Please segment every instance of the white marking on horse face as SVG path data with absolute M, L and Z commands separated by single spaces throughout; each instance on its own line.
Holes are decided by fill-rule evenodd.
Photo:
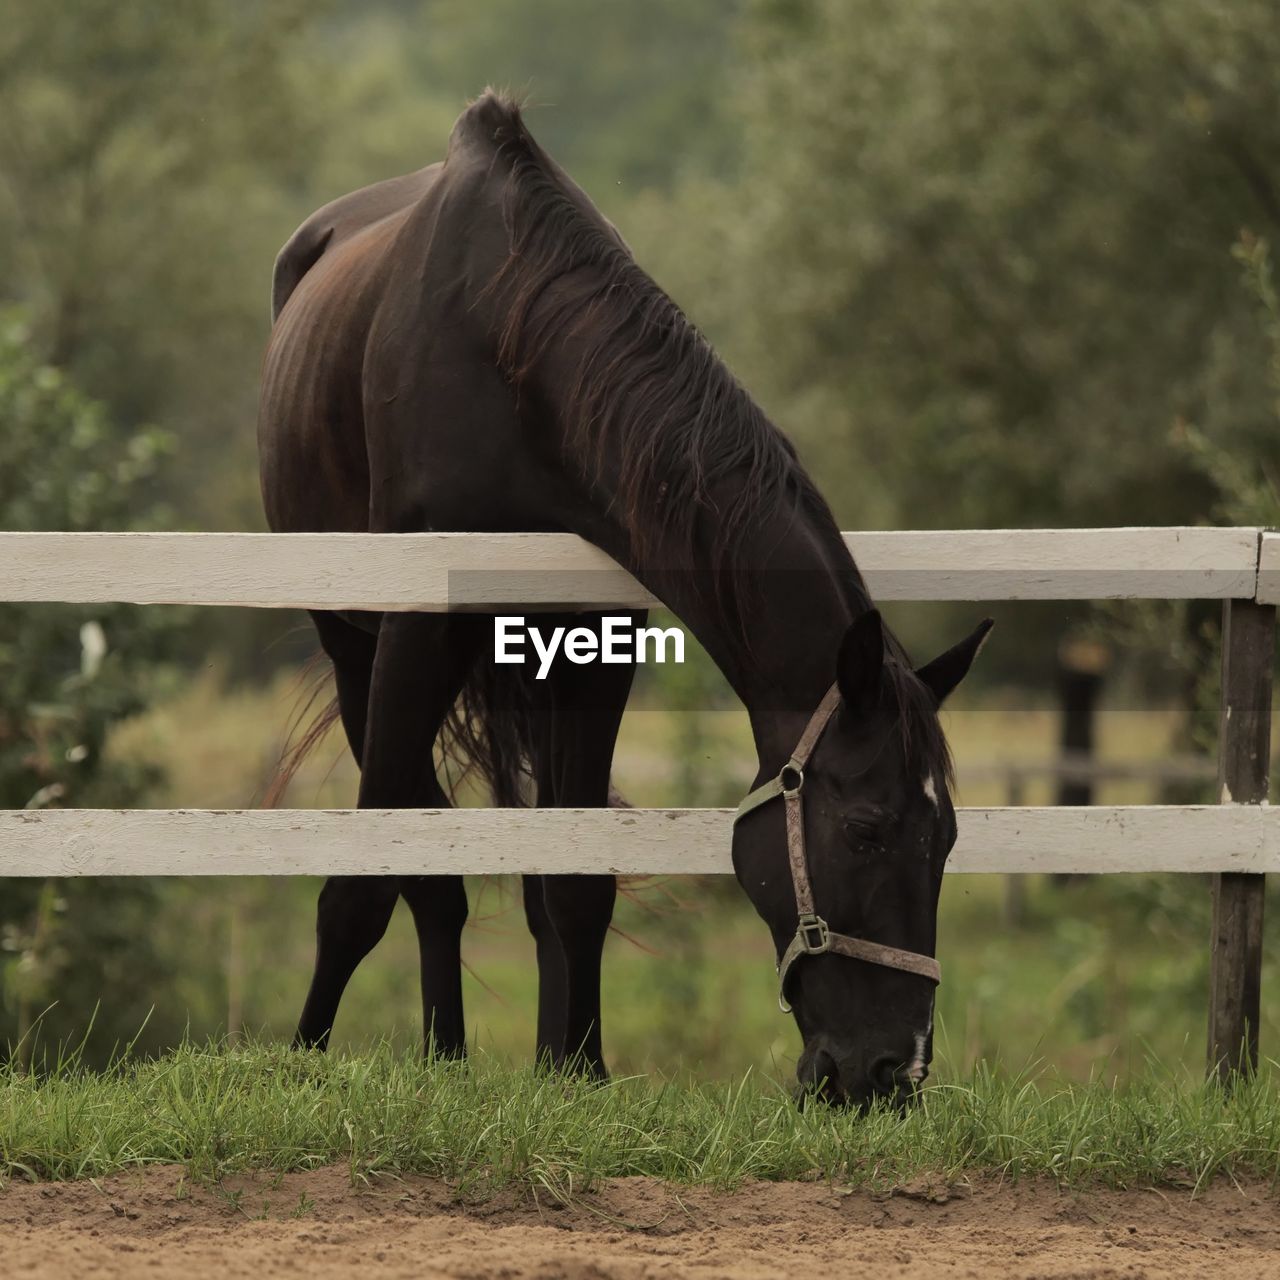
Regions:
M 925 1056 L 927 1037 L 924 1033 L 917 1033 L 914 1038 L 915 1052 L 906 1072 L 908 1078 L 915 1084 L 919 1084 L 925 1077 Z
M 939 799 L 934 777 L 931 772 L 924 778 L 923 785 L 923 791 L 925 796 L 929 801 L 936 812 L 939 808 Z
M 932 1032 L 934 1005 L 931 1000 L 928 1024 L 923 1032 L 916 1033 L 914 1037 L 914 1055 L 906 1070 L 907 1077 L 915 1084 L 920 1085 L 927 1073 L 926 1051 L 928 1040 Z

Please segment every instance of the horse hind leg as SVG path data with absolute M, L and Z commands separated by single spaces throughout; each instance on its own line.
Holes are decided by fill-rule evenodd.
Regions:
M 477 620 L 463 615 L 387 614 L 380 629 L 370 695 L 359 804 L 361 808 L 447 808 L 451 803 L 437 776 L 433 759 L 434 742 L 478 652 L 480 632 Z M 428 1056 L 455 1058 L 465 1056 L 465 1030 L 462 994 L 461 937 L 468 911 L 463 878 L 459 875 L 400 876 L 396 888 L 411 909 L 419 944 L 425 1047 Z
M 393 877 L 329 877 L 321 890 L 317 907 L 316 954 L 312 980 L 294 1039 L 295 1047 L 326 1049 L 344 990 L 359 964 L 383 937 L 400 891 Z
M 395 877 L 334 876 L 327 879 L 321 890 L 317 907 L 316 948 L 313 975 L 295 1037 L 295 1047 L 326 1049 L 344 990 L 358 965 L 384 935 L 399 892 Z M 312 613 L 322 645 L 333 664 L 341 721 L 354 757 L 359 764 L 363 756 L 368 705 L 376 648 L 375 636 L 329 613 Z

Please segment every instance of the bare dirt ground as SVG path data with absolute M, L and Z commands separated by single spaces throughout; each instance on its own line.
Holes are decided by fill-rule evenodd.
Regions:
M 1029 1278 L 1280 1276 L 1280 1200 L 1271 1187 L 1218 1184 L 1195 1197 L 1185 1190 L 1067 1193 L 1043 1182 L 1003 1185 L 987 1179 L 948 1187 L 924 1184 L 883 1195 L 844 1192 L 821 1183 L 753 1184 L 729 1194 L 631 1179 L 616 1181 L 566 1207 L 512 1193 L 480 1205 L 463 1205 L 454 1190 L 436 1180 L 379 1178 L 372 1187 L 352 1189 L 345 1167 L 284 1176 L 241 1178 L 211 1189 L 188 1184 L 177 1168 L 155 1168 L 94 1182 L 33 1185 L 14 1182 L 0 1192 L 0 1274 L 8 1277 L 117 1276 L 247 1277 L 347 1275 L 592 1280 L 676 1277 L 868 1276 L 880 1280 L 927 1276 Z

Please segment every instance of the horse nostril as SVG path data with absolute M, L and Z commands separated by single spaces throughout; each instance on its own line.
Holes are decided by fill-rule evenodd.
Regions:
M 829 1100 L 839 1096 L 838 1069 L 834 1058 L 824 1049 L 816 1049 L 806 1065 L 802 1082 L 806 1088 Z
M 907 1064 L 903 1059 L 892 1055 L 882 1055 L 873 1061 L 868 1072 L 869 1080 L 876 1093 L 885 1096 L 893 1095 L 899 1090 Z

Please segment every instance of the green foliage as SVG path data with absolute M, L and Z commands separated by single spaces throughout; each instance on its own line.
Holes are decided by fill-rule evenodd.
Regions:
M 750 7 L 734 105 L 745 126 L 743 176 L 730 184 L 690 181 L 673 204 L 648 203 L 628 233 L 719 340 L 814 464 L 846 527 L 1193 522 L 1208 515 L 1213 494 L 1197 468 L 1167 442 L 1172 422 L 1253 419 L 1267 396 L 1256 327 L 1235 281 L 1229 250 L 1240 228 L 1279 222 L 1280 98 L 1270 69 L 1280 52 L 1280 28 L 1267 1 L 1190 0 L 1175 6 L 1123 7 L 1090 0 L 1034 7 L 1011 0 L 895 5 L 876 0 L 815 0 Z M 1256 435 L 1241 442 L 1254 450 L 1276 447 Z
M 1233 248 L 1233 255 L 1242 268 L 1243 284 L 1256 303 L 1258 327 L 1266 345 L 1260 363 L 1268 379 L 1273 398 L 1270 405 L 1248 406 L 1253 411 L 1239 420 L 1213 423 L 1208 429 L 1180 422 L 1174 440 L 1196 463 L 1216 488 L 1218 499 L 1216 515 L 1231 523 L 1271 526 L 1280 525 L 1280 492 L 1277 488 L 1277 469 L 1280 465 L 1280 452 L 1273 442 L 1280 427 L 1280 300 L 1277 296 L 1271 252 L 1267 239 L 1244 231 Z
M 156 665 L 175 640 L 175 620 L 151 608 L 0 605 L 0 807 L 14 809 L 137 804 L 161 775 L 153 764 L 110 758 L 103 748 L 113 725 L 142 709 L 154 688 Z M 155 430 L 119 431 L 101 405 L 87 398 L 60 372 L 40 362 L 22 317 L 11 313 L 0 316 L 0 525 L 25 530 L 111 530 L 164 526 L 167 514 L 151 497 L 170 447 L 169 437 Z M 146 883 L 5 881 L 0 896 L 0 1027 L 11 1044 L 23 1038 L 35 1013 L 58 997 L 66 1000 L 66 1014 L 50 1014 L 49 1034 L 83 1033 L 96 996 L 118 978 L 104 1033 L 137 1028 L 147 1010 L 129 976 L 148 964 L 147 919 L 157 888 Z
M 823 464 L 842 462 L 841 505 L 887 483 L 897 517 L 910 524 L 1151 523 L 1192 521 L 1208 512 L 1204 485 L 1166 440 L 1174 418 L 1249 414 L 1260 399 L 1256 335 L 1234 280 L 1228 251 L 1239 227 L 1280 219 L 1271 173 L 1280 151 L 1280 100 L 1270 69 L 1280 49 L 1270 4 L 1191 0 L 1178 6 L 1122 7 L 1085 0 L 1049 7 L 988 0 L 956 9 L 941 3 L 902 5 L 813 3 L 808 32 L 751 68 L 744 102 L 759 179 L 771 186 L 750 251 L 768 270 L 755 281 L 771 353 L 770 383 L 802 401 L 798 424 Z M 776 49 L 784 33 L 766 19 L 756 37 L 758 53 Z M 852 439 L 857 459 L 832 456 Z M 813 410 L 802 403 L 815 387 L 822 393 Z
M 650 0 L 642 5 L 591 5 L 578 0 L 548 0 L 533 6 L 521 0 L 489 0 L 481 23 L 467 0 L 428 0 L 422 7 L 415 61 L 423 81 L 460 103 L 489 83 L 528 96 L 529 118 L 542 141 L 604 207 L 621 207 L 632 188 L 668 185 L 679 172 L 727 172 L 735 156 L 735 136 L 718 102 L 730 67 L 733 25 L 743 0 Z
M 90 0 L 65 7 L 18 0 L 0 30 L 0 235 L 0 279 L 28 307 L 41 353 L 125 421 L 165 421 L 183 445 L 169 482 L 202 524 L 255 514 L 252 486 L 223 479 L 227 458 L 249 465 L 257 364 L 266 326 L 271 260 L 298 217 L 280 209 L 282 187 L 299 181 L 318 138 L 315 112 L 305 109 L 287 52 L 305 7 L 293 0 L 246 6 L 191 0 L 160 6 L 145 0 Z
M 1273 397 L 1232 398 L 1230 410 L 1207 414 L 1205 426 L 1178 419 L 1169 442 L 1213 488 L 1209 517 L 1233 524 L 1275 527 L 1280 524 L 1280 491 L 1277 487 L 1280 452 L 1276 442 L 1280 432 L 1280 302 L 1276 290 L 1268 239 L 1244 230 L 1231 250 L 1240 267 L 1245 294 L 1255 302 L 1254 327 L 1262 341 L 1256 353 L 1257 372 Z M 1114 634 L 1130 648 L 1161 654 L 1181 672 L 1188 715 L 1182 743 L 1207 752 L 1215 750 L 1218 730 L 1220 676 L 1218 666 L 1220 627 L 1217 609 L 1199 602 L 1149 602 L 1114 612 Z
M 50 803 L 84 806 L 112 799 L 121 804 L 139 795 L 146 783 L 121 763 L 104 759 L 103 744 L 110 725 L 143 707 L 145 679 L 172 632 L 172 624 L 157 610 L 143 611 L 117 606 L 4 606 L 0 606 L 0 805 L 7 808 L 41 807 Z M 61 372 L 39 361 L 23 318 L 11 313 L 0 321 L 0 527 L 23 530 L 114 530 L 164 526 L 167 511 L 150 498 L 171 445 L 169 437 L 153 428 L 124 433 L 113 427 L 101 405 L 85 397 Z

